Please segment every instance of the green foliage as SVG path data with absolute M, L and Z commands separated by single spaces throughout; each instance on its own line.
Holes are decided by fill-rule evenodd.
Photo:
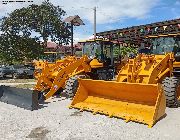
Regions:
M 135 48 L 129 47 L 122 47 L 121 46 L 120 51 L 122 58 L 129 55 L 131 53 L 135 54 L 136 56 L 138 52 L 139 51 Z
M 60 44 L 68 44 L 70 41 L 70 30 L 65 22 L 62 21 L 62 17 L 67 13 L 58 6 L 55 6 L 49 2 L 45 1 L 40 5 L 31 5 L 26 8 L 18 9 L 15 10 L 6 17 L 3 17 L 1 20 L 0 28 L 3 33 L 0 37 L 0 58 L 7 62 L 12 61 L 21 61 L 26 58 L 29 59 L 37 58 L 38 56 L 42 55 L 43 51 L 43 47 L 38 43 L 41 40 L 43 40 L 44 49 L 46 46 L 48 38 L 49 39 L 54 42 L 58 42 Z M 36 37 L 32 38 L 32 33 L 40 34 L 38 35 L 40 36 L 34 36 Z
M 117 57 L 120 55 L 120 47 L 118 46 L 112 46 L 114 47 L 113 50 L 113 54 L 116 58 Z
M 81 57 L 82 55 L 82 51 L 76 51 L 75 54 L 75 56 Z
M 1 35 L 0 38 L 0 57 L 1 63 L 14 63 L 23 62 L 24 60 L 28 61 L 39 57 L 43 54 L 44 50 L 42 46 L 33 38 L 25 37 L 15 36 Z
M 120 54 L 123 59 L 124 57 L 129 55 L 131 53 L 135 54 L 136 56 L 138 52 L 138 50 L 136 48 L 123 46 L 119 47 L 121 46 L 114 46 L 113 55 L 116 57 L 118 57 Z

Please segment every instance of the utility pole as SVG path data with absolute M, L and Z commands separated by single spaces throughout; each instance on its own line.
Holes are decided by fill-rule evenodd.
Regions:
M 74 51 L 73 40 L 73 21 L 71 21 L 71 26 L 70 24 L 71 28 L 71 55 L 73 56 L 74 55 Z
M 94 7 L 93 11 L 94 9 L 94 40 L 96 40 L 96 7 Z

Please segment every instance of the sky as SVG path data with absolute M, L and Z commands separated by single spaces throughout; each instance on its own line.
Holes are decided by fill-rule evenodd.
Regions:
M 86 39 L 93 35 L 93 21 L 94 23 L 93 16 L 94 12 L 93 8 L 96 7 L 97 15 L 97 32 L 100 32 L 110 30 L 118 29 L 126 27 L 130 27 L 132 26 L 146 24 L 155 22 L 180 18 L 180 0 L 48 0 L 56 6 L 60 6 L 62 9 L 66 11 L 66 16 L 62 18 L 75 15 L 79 15 L 85 24 L 81 26 L 75 27 L 74 32 L 74 38 L 75 42 Z M 4 16 L 8 16 L 8 12 L 9 13 L 14 10 L 19 8 L 26 7 L 31 4 L 41 4 L 43 0 L 31 0 L 34 2 L 28 2 L 20 3 L 14 2 L 12 3 L 2 4 L 2 0 L 0 0 L 0 18 Z M 25 0 L 23 1 L 29 1 Z

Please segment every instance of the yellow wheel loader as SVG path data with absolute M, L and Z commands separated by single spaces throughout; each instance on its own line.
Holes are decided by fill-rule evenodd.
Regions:
M 93 40 L 87 40 L 89 41 L 81 42 L 82 44 L 83 42 L 82 52 L 83 56 L 80 58 L 74 58 L 70 63 L 70 61 L 64 65 L 64 63 L 58 63 L 53 66 L 55 67 L 50 67 L 50 70 L 47 65 L 43 70 L 40 77 L 38 79 L 37 85 L 35 86 L 35 90 L 39 91 L 40 95 L 39 96 L 39 100 L 43 101 L 54 95 L 56 93 L 63 88 L 63 92 L 65 96 L 72 97 L 74 96 L 74 91 L 76 90 L 77 86 L 77 78 L 82 77 L 86 78 L 95 79 L 110 80 L 114 78 L 114 71 L 115 73 L 114 63 L 112 57 L 111 57 L 113 53 L 113 43 L 108 40 L 96 40 L 96 42 Z
M 133 121 L 148 124 L 149 127 L 151 127 L 161 118 L 165 115 L 165 111 L 166 105 L 170 107 L 178 107 L 178 100 L 180 96 L 179 92 L 179 88 L 180 52 L 180 43 L 179 38 L 167 37 L 169 38 L 160 38 L 152 39 L 152 45 L 150 49 L 146 50 L 146 54 L 140 54 L 133 59 L 129 59 L 128 63 L 119 71 L 116 81 L 107 81 L 84 79 L 79 79 L 79 84 L 78 89 L 72 102 L 69 108 L 76 108 L 81 110 L 81 111 L 85 110 L 90 111 L 94 114 L 98 113 L 107 115 L 110 117 L 116 117 L 124 119 L 126 122 Z
M 64 92 L 69 96 L 73 96 L 73 91 L 75 91 L 71 89 L 75 87 L 77 79 L 76 77 L 87 77 L 92 79 L 96 79 L 109 80 L 113 79 L 115 71 L 113 60 L 113 42 L 106 40 L 97 39 L 96 41 L 92 40 L 87 41 L 83 42 L 83 47 L 82 51 L 83 57 L 79 58 L 72 56 L 67 57 L 61 60 L 57 61 L 51 65 L 49 65 L 49 62 L 43 62 L 42 71 L 38 74 L 37 79 L 37 83 L 34 88 L 31 94 L 27 94 L 27 92 L 16 92 L 19 90 L 16 88 L 1 86 L 0 89 L 0 101 L 8 103 L 17 105 L 21 107 L 28 108 L 32 110 L 37 109 L 38 104 L 37 100 L 43 101 L 49 98 L 60 91 L 63 88 L 65 88 Z M 75 78 L 75 80 L 70 83 L 70 80 L 74 80 L 72 79 Z M 11 99 L 13 95 L 13 101 Z M 28 96 L 24 96 L 24 94 L 27 95 Z M 29 100 L 29 102 L 26 101 Z

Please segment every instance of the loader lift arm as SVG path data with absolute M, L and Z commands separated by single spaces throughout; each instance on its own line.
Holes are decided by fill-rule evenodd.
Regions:
M 124 80 L 127 80 L 127 82 L 136 83 L 155 84 L 160 82 L 167 76 L 171 77 L 170 76 L 172 75 L 173 67 L 173 58 L 172 53 L 169 53 L 165 55 L 140 55 L 142 54 L 138 55 L 135 59 L 130 59 L 128 63 L 120 71 L 117 78 L 117 82 L 124 82 Z
M 83 72 L 87 72 L 91 71 L 91 67 L 87 64 L 88 60 L 89 59 L 85 56 L 83 56 L 83 57 L 71 63 L 65 67 L 61 69 L 58 73 L 56 73 L 55 79 L 52 81 L 45 76 L 46 77 L 39 78 L 37 84 L 34 89 L 39 91 L 40 92 L 44 91 L 45 90 L 44 87 L 47 89 L 47 87 L 50 87 L 49 91 L 44 95 L 43 96 L 43 100 L 45 100 L 49 98 L 55 94 L 59 89 L 63 87 L 67 79 L 75 75 L 79 74 Z M 45 86 L 41 86 L 44 84 L 45 84 Z

